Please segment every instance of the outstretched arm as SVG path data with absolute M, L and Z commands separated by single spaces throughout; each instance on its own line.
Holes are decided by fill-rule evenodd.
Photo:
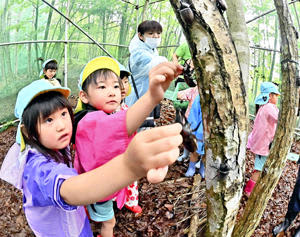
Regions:
M 174 125 L 165 126 L 141 132 L 136 135 L 129 145 L 125 153 L 116 157 L 104 165 L 93 170 L 77 176 L 72 177 L 64 181 L 60 189 L 60 194 L 66 203 L 73 205 L 85 205 L 93 203 L 106 197 L 135 181 L 147 175 L 148 179 L 153 182 L 159 182 L 163 180 L 166 174 L 159 168 L 166 167 L 176 161 L 179 154 L 178 146 L 183 142 L 180 133 L 182 127 L 178 124 L 172 124 Z
M 133 106 L 128 109 L 126 117 L 127 130 L 129 136 L 133 134 L 140 126 L 143 122 L 149 115 L 156 105 L 163 99 L 165 91 L 167 90 L 172 80 L 180 74 L 182 70 L 182 66 L 175 64 L 171 62 L 164 62 L 152 68 L 149 73 L 149 89 Z

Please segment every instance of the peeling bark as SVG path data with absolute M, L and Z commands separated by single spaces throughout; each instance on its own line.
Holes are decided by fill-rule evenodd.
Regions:
M 286 162 L 288 152 L 291 145 L 293 132 L 295 127 L 296 119 L 298 96 L 298 89 L 296 85 L 296 77 L 299 76 L 297 58 L 298 60 L 298 51 L 296 37 L 296 33 L 292 24 L 291 17 L 286 0 L 274 0 L 277 11 L 280 26 L 281 42 L 281 53 L 282 59 L 281 63 L 282 77 L 281 110 L 280 108 L 279 120 L 275 136 L 271 150 L 262 172 L 261 176 L 256 185 L 248 201 L 242 218 L 236 226 L 232 235 L 237 237 L 244 236 L 251 236 L 255 229 L 258 225 L 264 210 L 280 177 Z
M 191 218 L 190 226 L 189 230 L 188 237 L 197 237 L 197 232 L 199 225 L 199 217 L 197 212 L 192 210 L 193 215 Z M 196 204 L 195 201 L 199 199 L 199 192 L 194 192 L 200 189 L 201 177 L 199 174 L 194 176 L 194 179 L 192 191 L 193 193 L 190 205 L 193 206 L 197 205 Z
M 228 28 L 222 15 L 216 6 L 215 1 L 205 0 L 201 1 L 197 0 L 190 1 L 192 10 L 195 17 L 192 23 L 188 25 L 182 19 L 178 10 L 180 7 L 180 2 L 176 0 L 170 0 L 179 22 L 182 26 L 191 51 L 197 77 L 204 123 L 206 171 L 207 206 L 208 224 L 205 236 L 231 236 L 239 206 L 244 180 L 243 174 L 245 169 L 244 164 L 247 134 L 247 118 L 246 95 L 236 51 L 231 38 Z M 221 163 L 223 167 L 228 168 L 228 172 L 220 172 Z

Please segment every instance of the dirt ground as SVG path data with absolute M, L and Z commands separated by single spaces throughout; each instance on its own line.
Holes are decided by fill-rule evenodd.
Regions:
M 195 207 L 190 206 L 191 192 L 193 178 L 187 178 L 183 176 L 188 166 L 188 161 L 177 162 L 169 168 L 169 172 L 165 181 L 159 184 L 150 184 L 143 178 L 139 183 L 140 204 L 144 211 L 139 215 L 134 214 L 125 208 L 121 210 L 115 209 L 117 223 L 115 229 L 115 236 L 185 236 L 189 225 L 191 214 L 190 210 Z M 263 215 L 260 224 L 254 232 L 253 236 L 271 236 L 272 228 L 283 220 L 296 178 L 298 167 L 296 162 L 288 161 L 280 179 Z M 20 191 L 4 181 L 0 180 L 0 237 L 12 236 L 17 237 L 34 236 L 27 224 L 22 207 L 22 196 Z M 14 143 L 16 130 L 15 126 L 10 128 L 0 134 L 0 165 L 2 164 L 4 157 L 10 146 Z M 165 100 L 163 104 L 161 118 L 156 122 L 160 125 L 168 124 L 174 122 L 174 109 L 170 101 Z M 204 191 L 205 185 L 202 181 L 200 199 L 197 208 L 200 218 L 205 218 L 205 196 Z M 246 180 L 250 178 L 250 173 L 253 169 L 254 157 L 252 153 L 248 151 L 246 162 Z M 300 222 L 299 217 L 288 230 L 286 236 L 291 236 Z M 300 142 L 294 141 L 292 148 L 293 152 L 300 154 Z M 245 206 L 246 198 L 243 197 L 240 209 L 240 214 Z M 98 224 L 92 224 L 93 229 L 97 232 Z

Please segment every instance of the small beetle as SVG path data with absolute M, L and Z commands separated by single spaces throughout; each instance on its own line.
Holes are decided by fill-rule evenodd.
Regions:
M 188 25 L 192 24 L 192 23 L 194 20 L 194 16 L 193 12 L 190 7 L 190 5 L 186 2 L 184 2 L 180 1 L 180 5 L 181 4 L 179 11 L 178 9 L 181 18 L 184 23 Z
M 217 177 L 222 180 L 225 179 L 225 178 L 229 173 L 231 169 L 230 168 L 227 163 L 227 160 L 225 161 L 222 163 L 221 163 L 219 167 L 213 166 L 211 166 L 217 170 L 217 174 L 213 179 Z
M 180 110 L 176 109 L 176 119 L 175 121 L 181 124 L 183 128 L 182 129 L 181 134 L 183 138 L 183 144 L 186 149 L 190 152 L 195 152 L 197 149 L 197 140 L 195 136 L 192 132 L 196 131 L 194 130 L 192 130 L 182 110 Z

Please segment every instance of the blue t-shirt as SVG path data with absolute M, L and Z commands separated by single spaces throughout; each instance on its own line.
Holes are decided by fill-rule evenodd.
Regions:
M 193 103 L 188 117 L 188 121 L 191 125 L 191 129 L 194 130 L 196 130 L 192 133 L 196 136 L 197 142 L 197 147 L 198 145 L 197 152 L 199 155 L 203 155 L 204 153 L 204 147 L 203 128 L 202 114 L 200 102 L 200 97 L 201 96 L 197 95 Z

